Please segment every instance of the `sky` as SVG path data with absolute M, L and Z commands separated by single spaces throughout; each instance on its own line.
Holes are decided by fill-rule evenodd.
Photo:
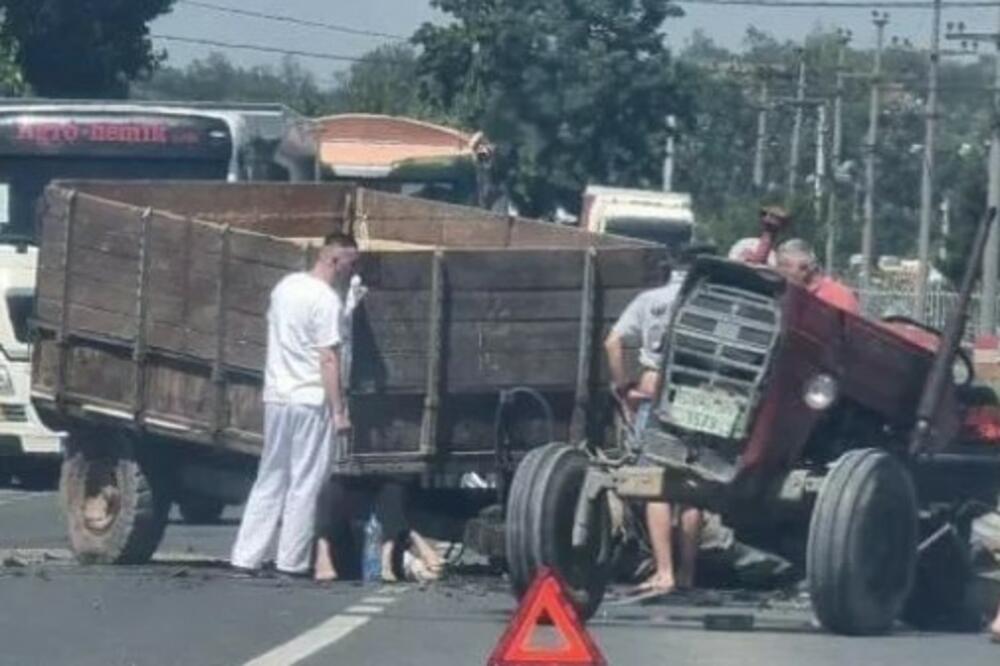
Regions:
M 202 2 L 366 30 L 408 36 L 425 21 L 441 21 L 447 19 L 434 11 L 427 0 L 178 0 L 174 10 L 153 22 L 151 30 L 156 34 L 357 57 L 388 40 L 383 37 L 351 35 L 327 30 L 222 13 L 198 6 Z M 759 8 L 682 4 L 686 14 L 683 18 L 669 20 L 665 26 L 668 41 L 674 48 L 682 48 L 694 30 L 701 29 L 717 42 L 731 49 L 737 49 L 748 25 L 754 24 L 782 39 L 798 40 L 815 28 L 845 27 L 853 32 L 855 45 L 863 49 L 874 44 L 874 33 L 870 9 L 852 8 Z M 157 46 L 168 51 L 170 65 L 181 66 L 214 50 L 222 50 L 234 61 L 242 65 L 275 64 L 282 58 L 280 54 L 259 53 L 180 43 L 156 39 Z M 909 38 L 915 46 L 924 47 L 930 43 L 931 12 L 927 10 L 892 8 L 886 37 Z M 994 30 L 997 24 L 996 9 L 945 8 L 943 22 L 962 21 L 976 30 Z M 335 71 L 346 67 L 348 63 L 305 58 L 299 60 L 324 82 L 329 83 Z

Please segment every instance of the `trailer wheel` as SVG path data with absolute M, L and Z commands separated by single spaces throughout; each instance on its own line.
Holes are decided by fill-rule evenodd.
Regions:
M 62 467 L 60 489 L 72 548 L 77 559 L 84 563 L 138 564 L 148 561 L 160 543 L 167 521 L 169 505 L 164 487 L 154 483 L 139 463 L 134 444 L 127 437 L 115 434 L 105 434 L 102 442 L 84 442 L 70 446 Z
M 878 449 L 861 449 L 848 452 L 839 459 L 824 481 L 812 513 L 807 549 L 807 577 L 814 610 L 823 626 L 836 633 L 852 635 L 875 635 L 889 631 L 902 609 L 912 587 L 917 551 L 917 503 L 913 484 L 908 471 L 890 455 Z
M 599 606 L 607 586 L 611 561 L 611 534 L 609 508 L 606 501 L 599 501 L 590 533 L 592 537 L 586 546 L 575 550 L 572 545 L 572 531 L 577 503 L 588 467 L 588 458 L 581 450 L 562 444 L 550 444 L 529 460 L 525 458 L 515 477 L 508 516 L 508 557 L 512 558 L 511 577 L 516 593 L 521 596 L 540 567 L 550 567 L 559 573 L 567 585 L 567 593 L 583 619 L 591 617 Z M 518 498 L 514 493 L 524 487 L 529 491 Z
M 196 525 L 206 525 L 218 523 L 226 507 L 225 502 L 212 498 L 190 494 L 183 497 L 177 502 L 180 513 L 186 523 Z

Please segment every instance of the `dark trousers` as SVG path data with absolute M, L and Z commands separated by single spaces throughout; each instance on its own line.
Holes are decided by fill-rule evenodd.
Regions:
M 400 544 L 407 544 L 410 526 L 405 511 L 408 492 L 407 486 L 399 481 L 383 478 L 332 476 L 324 485 L 318 498 L 316 535 L 328 540 L 333 550 L 339 573 L 345 577 L 353 577 L 360 573 L 360 544 L 351 525 L 357 520 L 364 524 L 373 511 L 381 524 L 384 540 L 393 540 Z M 394 569 L 401 569 L 402 548 L 396 548 L 399 557 L 394 557 Z

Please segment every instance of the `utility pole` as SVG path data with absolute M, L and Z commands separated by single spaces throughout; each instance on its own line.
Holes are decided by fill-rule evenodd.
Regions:
M 946 241 L 950 234 L 951 200 L 950 195 L 944 197 L 940 207 L 941 221 L 941 234 L 942 242 L 938 254 L 939 261 L 943 264 L 947 262 L 948 258 L 947 245 Z
M 836 179 L 836 174 L 842 161 L 842 153 L 843 135 L 842 120 L 845 68 L 846 49 L 851 37 L 850 32 L 838 30 L 839 45 L 837 61 L 836 83 L 833 110 L 832 165 L 832 175 L 827 208 L 825 259 L 825 269 L 828 274 L 833 272 L 834 266 L 838 221 L 838 191 Z
M 817 117 L 813 197 L 814 219 L 818 223 L 822 216 L 823 206 L 824 187 L 826 180 L 826 128 L 827 108 L 825 102 L 819 102 L 817 106 Z
M 875 203 L 875 162 L 877 142 L 881 83 L 882 54 L 884 39 L 884 30 L 888 20 L 888 13 L 873 11 L 873 22 L 876 28 L 876 45 L 871 80 L 871 93 L 869 113 L 869 129 L 864 147 L 865 163 L 864 221 L 862 239 L 861 287 L 867 291 L 871 283 L 871 270 L 873 262 L 873 246 Z
M 673 177 L 674 171 L 675 149 L 676 117 L 671 114 L 666 116 L 666 123 L 667 131 L 664 162 L 663 169 L 663 191 L 668 192 L 673 192 Z
M 920 211 L 920 223 L 918 239 L 918 269 L 915 302 L 915 318 L 922 321 L 926 314 L 927 285 L 929 269 L 930 237 L 933 197 L 935 156 L 936 123 L 938 111 L 938 73 L 940 53 L 941 0 L 934 0 L 933 11 L 931 45 L 928 80 L 928 94 L 925 117 L 925 135 L 922 168 Z
M 793 129 L 791 139 L 791 151 L 788 170 L 788 180 L 786 196 L 787 202 L 791 204 L 795 194 L 797 175 L 799 166 L 801 134 L 803 122 L 806 83 L 805 52 L 803 48 L 799 48 L 798 79 Z
M 952 24 L 948 25 L 948 39 L 962 40 L 964 48 L 966 42 L 992 42 L 996 50 L 994 62 L 993 112 L 988 168 L 988 188 L 987 207 L 1000 207 L 1000 11 L 998 11 L 997 33 L 977 33 L 965 32 L 965 23 L 959 23 L 957 32 L 952 31 Z M 994 335 L 997 331 L 997 318 L 998 272 L 1000 261 L 1000 237 L 994 224 L 991 230 L 984 253 L 980 310 L 979 331 L 980 335 Z
M 753 183 L 755 190 L 759 192 L 763 190 L 765 176 L 764 169 L 765 155 L 767 144 L 767 127 L 770 87 L 768 77 L 765 73 L 760 82 L 759 103 L 757 122 L 757 129 L 753 170 Z

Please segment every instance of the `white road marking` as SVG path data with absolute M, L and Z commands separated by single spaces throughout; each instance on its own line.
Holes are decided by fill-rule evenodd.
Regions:
M 384 606 L 357 604 L 344 610 L 343 613 L 347 614 L 358 615 L 356 614 L 371 615 L 380 613 L 386 610 Z
M 368 604 L 387 605 L 392 603 L 396 600 L 392 597 L 388 596 L 372 596 L 364 599 L 363 601 Z
M 384 611 L 386 606 L 394 602 L 407 588 L 403 586 L 380 589 L 379 594 L 364 598 L 358 603 L 331 617 L 319 625 L 282 644 L 244 664 L 244 666 L 291 666 L 334 644 L 370 621 L 373 616 Z

